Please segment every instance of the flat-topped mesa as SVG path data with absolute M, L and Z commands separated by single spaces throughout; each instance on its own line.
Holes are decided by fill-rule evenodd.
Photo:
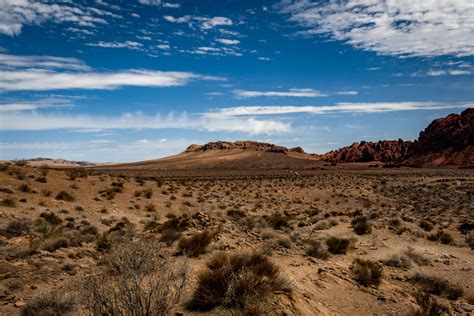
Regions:
M 300 147 L 289 149 L 283 146 L 274 145 L 274 144 L 252 141 L 238 141 L 232 142 L 220 141 L 215 142 L 210 142 L 204 145 L 200 145 L 194 144 L 190 145 L 185 151 L 186 153 L 195 152 L 203 152 L 213 150 L 230 150 L 234 149 L 251 150 L 286 154 L 289 152 L 293 152 L 304 153 L 303 149 Z

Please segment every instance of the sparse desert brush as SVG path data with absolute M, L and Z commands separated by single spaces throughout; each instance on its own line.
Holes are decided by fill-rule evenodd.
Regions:
M 250 311 L 260 309 L 262 305 L 267 307 L 267 313 L 276 291 L 282 291 L 289 292 L 290 288 L 286 280 L 281 276 L 279 268 L 275 265 L 264 255 L 257 253 L 238 253 L 231 255 L 224 253 L 217 253 L 207 262 L 207 269 L 201 272 L 198 276 L 198 284 L 187 307 L 191 310 L 204 311 L 208 311 L 220 306 L 227 308 L 240 310 L 245 314 L 250 314 Z
M 383 274 L 383 270 L 381 266 L 377 263 L 373 261 L 369 260 L 364 260 L 359 258 L 355 258 L 350 268 L 353 274 L 354 279 L 360 284 L 367 287 L 371 285 L 378 286 L 381 282 Z
M 419 292 L 414 296 L 419 306 L 419 309 L 414 311 L 411 316 L 440 316 L 449 314 L 449 309 L 445 306 L 443 304 L 439 303 L 437 299 L 426 293 Z
M 265 218 L 269 225 L 271 227 L 275 229 L 280 229 L 285 227 L 289 227 L 289 217 L 280 213 L 277 212 Z
M 62 315 L 66 314 L 74 310 L 75 302 L 73 296 L 69 295 L 62 295 L 55 293 L 48 292 L 38 296 L 34 298 L 30 301 L 22 308 L 21 313 L 22 316 L 41 316 Z
M 404 254 L 394 254 L 388 259 L 383 261 L 386 265 L 392 267 L 408 269 L 412 267 L 412 262 L 410 258 Z
M 37 177 L 35 180 L 36 182 L 43 183 L 47 183 L 47 177 L 45 176 L 39 176 L 41 177 Z
M 4 236 L 8 238 L 16 237 L 20 236 L 29 232 L 32 225 L 31 221 L 27 219 L 13 219 L 0 228 L 0 235 Z
M 164 242 L 167 246 L 171 246 L 174 242 L 180 238 L 182 234 L 181 231 L 175 229 L 169 228 L 167 228 L 161 232 L 160 241 Z
M 429 264 L 430 262 L 431 261 L 420 253 L 416 252 L 412 247 L 410 247 L 405 251 L 404 250 L 403 255 L 407 256 L 409 259 L 415 263 L 420 266 L 424 266 Z
M 73 196 L 72 193 L 62 190 L 56 196 L 56 200 L 60 200 L 70 202 L 76 201 L 75 200 L 74 194 Z
M 11 207 L 16 207 L 16 201 L 14 199 L 10 198 L 5 198 L 1 200 L 0 201 L 0 206 Z
M 155 205 L 154 205 L 150 203 L 150 204 L 145 205 L 144 210 L 146 212 L 155 212 L 156 210 L 156 209 Z
M 227 215 L 230 217 L 237 218 L 242 218 L 246 216 L 246 213 L 244 211 L 236 209 L 232 209 L 227 211 Z
M 474 230 L 474 222 L 466 221 L 459 225 L 459 230 L 464 236 L 473 230 Z
M 433 224 L 426 220 L 421 220 L 419 224 L 419 227 L 428 232 L 432 230 L 433 228 Z
M 100 252 L 106 252 L 110 250 L 112 246 L 112 242 L 110 241 L 109 236 L 107 233 L 104 233 L 97 239 L 96 244 L 96 249 Z
M 118 247 L 105 257 L 106 269 L 98 274 L 92 274 L 85 278 L 82 294 L 83 302 L 87 309 L 94 315 L 135 315 L 160 316 L 169 315 L 171 311 L 180 301 L 186 284 L 188 269 L 187 261 L 171 262 L 164 260 L 159 247 L 155 242 L 143 240 L 136 243 L 126 243 Z
M 352 243 L 351 239 L 334 237 L 330 237 L 326 240 L 326 244 L 330 253 L 335 254 L 346 254 L 349 249 L 350 249 Z
M 307 255 L 313 257 L 324 260 L 328 258 L 329 258 L 330 254 L 328 250 L 328 248 L 326 244 L 318 240 L 311 240 L 307 242 L 309 246 L 306 252 Z
M 441 278 L 436 276 L 432 276 L 420 273 L 416 273 L 413 277 L 410 278 L 410 281 L 420 286 L 424 292 L 435 295 L 445 297 L 451 300 L 455 300 L 463 295 L 463 290 L 461 287 L 452 285 L 447 281 Z
M 28 193 L 32 192 L 32 188 L 26 183 L 22 183 L 19 187 L 18 189 L 19 191 L 24 193 Z
M 46 241 L 43 245 L 43 250 L 45 250 L 49 252 L 53 252 L 61 248 L 65 248 L 69 247 L 69 243 L 67 239 L 63 237 L 59 237 L 51 240 Z
M 207 230 L 202 232 L 195 234 L 189 237 L 181 237 L 178 242 L 177 246 L 179 251 L 191 257 L 197 257 L 202 254 L 206 252 L 208 246 L 218 233 L 214 231 Z
M 439 242 L 443 244 L 452 244 L 453 242 L 454 241 L 452 236 L 448 233 L 441 230 L 439 230 L 435 233 L 431 234 L 426 238 L 431 241 L 435 241 Z
M 354 231 L 357 235 L 361 235 L 370 234 L 372 230 L 371 226 L 366 216 L 358 216 L 351 221 L 351 224 L 354 230 Z
M 466 239 L 466 241 L 467 245 L 472 249 L 470 250 L 474 250 L 474 234 L 470 234 Z

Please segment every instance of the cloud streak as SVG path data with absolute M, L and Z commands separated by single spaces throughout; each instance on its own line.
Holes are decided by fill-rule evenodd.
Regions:
M 324 97 L 329 95 L 313 89 L 291 89 L 287 91 L 263 91 L 241 90 L 234 90 L 233 93 L 237 98 L 243 98 L 264 97 Z
M 332 106 L 242 106 L 217 109 L 206 114 L 208 117 L 228 117 L 251 116 L 271 115 L 292 114 L 304 113 L 317 114 L 346 113 L 366 113 L 389 112 L 397 111 L 420 110 L 452 109 L 457 108 L 466 108 L 474 105 L 474 102 L 449 103 L 435 102 L 378 102 L 376 103 L 338 103 Z
M 22 131 L 55 130 L 61 129 L 70 130 L 121 129 L 188 129 L 215 132 L 241 132 L 253 135 L 260 134 L 270 134 L 288 132 L 291 130 L 290 124 L 277 121 L 251 118 L 213 117 L 205 115 L 191 115 L 183 114 L 178 116 L 171 114 L 164 116 L 148 116 L 138 113 L 131 113 L 123 115 L 119 117 L 103 116 L 43 114 L 24 112 L 17 112 L 11 113 L 5 112 L 0 118 L 0 130 L 7 131 Z

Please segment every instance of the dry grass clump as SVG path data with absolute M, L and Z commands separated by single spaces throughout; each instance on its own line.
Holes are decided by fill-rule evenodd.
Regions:
M 206 252 L 208 246 L 218 233 L 214 231 L 207 230 L 202 232 L 194 234 L 190 237 L 183 237 L 179 239 L 177 247 L 180 252 L 185 254 L 190 257 L 197 257 L 202 254 Z
M 441 230 L 440 230 L 435 233 L 432 234 L 427 237 L 429 241 L 435 241 L 439 242 L 443 244 L 452 244 L 454 240 L 453 241 L 453 237 L 450 234 L 445 232 Z
M 326 240 L 326 244 L 330 253 L 335 254 L 346 254 L 347 252 L 350 248 L 352 243 L 351 240 L 346 238 L 331 237 Z
M 451 300 L 455 300 L 463 295 L 463 290 L 461 287 L 452 285 L 447 281 L 439 277 L 426 275 L 427 274 L 417 273 L 410 279 L 414 283 L 420 285 L 425 292 L 435 295 L 445 297 Z
M 48 292 L 43 294 L 36 297 L 23 307 L 21 311 L 21 316 L 41 316 L 62 315 L 66 314 L 74 310 L 75 302 L 73 297 L 69 295 L 62 295 L 55 293 Z
M 280 274 L 279 268 L 275 265 L 264 255 L 257 253 L 238 253 L 231 255 L 224 253 L 218 253 L 208 261 L 207 266 L 209 268 L 201 272 L 198 276 L 198 285 L 188 305 L 189 310 L 208 311 L 220 306 L 226 308 L 237 309 L 241 311 L 245 314 L 254 314 L 261 310 L 266 306 L 265 310 L 268 312 L 269 304 L 271 302 L 276 291 L 290 291 L 287 281 Z
M 383 274 L 383 270 L 381 266 L 377 263 L 373 261 L 360 259 L 361 258 L 355 258 L 350 268 L 353 274 L 355 280 L 360 284 L 367 287 L 371 285 L 378 286 L 381 282 Z
M 161 258 L 160 249 L 155 243 L 148 241 L 139 241 L 141 242 L 124 244 L 109 254 L 105 259 L 106 269 L 98 274 L 89 276 L 85 279 L 82 296 L 85 307 L 94 315 L 168 315 L 174 306 L 178 304 L 183 294 L 187 276 L 188 266 L 186 262 L 167 262 Z
M 414 263 L 420 266 L 424 266 L 429 264 L 430 260 L 414 250 L 414 249 L 410 247 L 405 251 L 400 254 L 395 254 L 383 262 L 388 266 L 409 269 L 412 265 Z
M 280 229 L 285 227 L 289 227 L 289 223 L 288 223 L 290 219 L 289 217 L 280 213 L 273 213 L 273 214 L 264 218 L 267 222 L 269 226 L 275 229 Z
M 419 292 L 414 296 L 419 306 L 419 310 L 413 312 L 412 316 L 440 316 L 449 314 L 449 309 L 445 306 L 439 303 L 435 298 L 428 294 Z
M 426 220 L 421 220 L 419 223 L 419 227 L 428 232 L 432 230 L 433 228 L 433 224 Z
M 352 220 L 351 224 L 354 230 L 354 232 L 358 235 L 362 235 L 369 234 L 373 231 L 372 230 L 371 226 L 366 216 L 359 216 Z
M 466 241 L 467 245 L 472 249 L 470 250 L 474 250 L 474 234 L 470 234 L 466 239 Z
M 16 207 L 16 201 L 14 199 L 10 198 L 7 198 L 0 200 L 0 206 L 11 207 Z
M 68 191 L 61 190 L 56 196 L 56 200 L 60 200 L 64 201 L 71 202 L 75 201 L 75 198 L 72 193 L 66 192 Z
M 8 238 L 16 237 L 20 236 L 29 232 L 31 227 L 32 223 L 30 220 L 26 219 L 14 219 L 10 221 L 0 229 L 0 235 L 1 235 Z
M 318 240 L 310 240 L 309 242 L 308 240 L 309 247 L 306 252 L 307 255 L 313 257 L 324 260 L 328 258 L 329 258 L 330 254 L 328 250 L 328 248 L 326 244 Z

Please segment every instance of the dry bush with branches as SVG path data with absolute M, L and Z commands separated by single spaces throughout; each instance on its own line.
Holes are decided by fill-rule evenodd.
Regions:
M 156 243 L 148 241 L 122 245 L 113 250 L 105 259 L 106 271 L 88 276 L 85 281 L 83 295 L 85 306 L 95 315 L 167 315 L 180 301 L 184 292 L 188 271 L 188 265 L 186 261 L 171 264 L 160 257 L 160 247 Z

